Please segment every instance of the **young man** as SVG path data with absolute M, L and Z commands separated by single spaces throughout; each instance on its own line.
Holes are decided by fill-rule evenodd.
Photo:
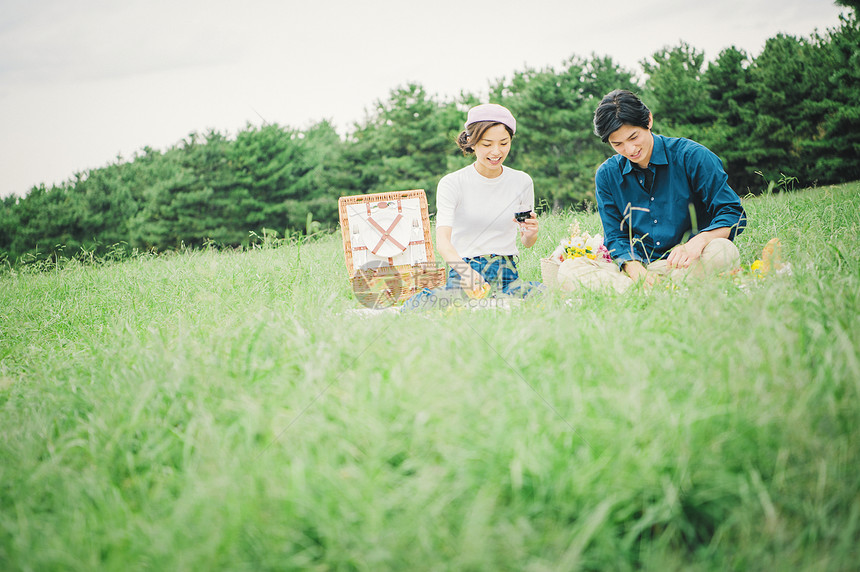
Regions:
M 746 227 L 746 217 L 738 195 L 730 188 L 720 159 L 705 147 L 688 139 L 666 137 L 652 134 L 653 117 L 650 111 L 634 93 L 624 90 L 615 90 L 602 99 L 594 114 L 594 129 L 597 136 L 610 144 L 617 154 L 604 162 L 596 172 L 596 195 L 607 248 L 622 272 L 634 280 L 644 279 L 651 285 L 659 274 L 683 278 L 689 273 L 705 275 L 733 269 L 739 265 L 739 252 L 731 241 Z

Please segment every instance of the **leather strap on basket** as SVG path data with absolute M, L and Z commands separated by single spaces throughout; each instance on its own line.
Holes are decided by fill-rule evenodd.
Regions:
M 402 251 L 407 249 L 389 234 L 397 225 L 403 217 L 401 214 L 398 214 L 386 231 L 373 218 L 369 217 L 366 219 L 372 226 L 380 232 L 381 236 L 379 241 L 371 251 L 373 254 L 377 254 L 378 250 L 384 243 L 387 240 L 391 242 Z
M 397 227 L 397 225 L 403 217 L 401 213 L 402 209 L 400 200 L 397 201 L 398 209 L 398 213 L 387 230 L 385 229 L 372 218 L 370 204 L 366 204 L 367 212 L 367 222 L 377 230 L 381 235 L 379 242 L 376 245 L 371 251 L 375 256 L 378 252 L 378 251 L 385 242 L 387 240 L 394 244 L 401 252 L 407 248 L 401 244 L 389 234 Z

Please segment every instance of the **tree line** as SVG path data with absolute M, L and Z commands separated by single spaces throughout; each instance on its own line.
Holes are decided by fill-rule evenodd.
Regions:
M 162 152 L 146 146 L 132 157 L 80 173 L 58 186 L 35 185 L 24 197 L 6 197 L 0 204 L 0 257 L 12 263 L 24 256 L 55 256 L 59 247 L 67 253 L 116 247 L 144 250 L 211 245 L 240 246 L 259 236 L 307 234 L 337 226 L 337 198 L 343 195 L 425 188 L 433 212 L 436 184 L 443 175 L 471 162 L 453 144 L 469 106 L 482 102 L 472 93 L 445 100 L 428 93 L 419 83 L 393 88 L 387 99 L 378 101 L 345 137 L 325 120 L 301 130 L 275 124 L 247 125 L 233 137 L 215 130 L 193 134 Z M 732 187 L 741 195 L 759 192 L 769 181 L 789 177 L 802 186 L 860 180 L 860 30 L 856 14 L 840 17 L 839 26 L 804 38 L 781 34 L 769 39 L 758 57 L 731 46 L 709 63 L 702 52 L 685 43 L 662 49 L 641 63 L 637 74 L 604 56 L 572 57 L 558 68 L 526 69 L 490 84 L 488 100 L 508 106 L 518 119 L 518 130 L 508 164 L 533 176 L 538 203 L 550 208 L 578 208 L 594 199 L 594 171 L 613 151 L 592 134 L 592 114 L 601 96 L 620 87 L 639 93 L 654 113 L 654 133 L 691 138 L 709 147 L 723 159 Z

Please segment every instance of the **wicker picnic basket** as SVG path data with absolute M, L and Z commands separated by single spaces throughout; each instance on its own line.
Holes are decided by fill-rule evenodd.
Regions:
M 410 190 L 393 192 L 339 197 L 339 215 L 347 272 L 356 297 L 364 305 L 370 307 L 388 306 L 400 303 L 422 289 L 444 286 L 446 279 L 446 270 L 437 266 L 430 232 L 429 213 L 424 190 Z
M 541 272 L 543 284 L 549 288 L 553 288 L 558 286 L 557 276 L 560 263 L 556 260 L 549 258 L 541 258 Z

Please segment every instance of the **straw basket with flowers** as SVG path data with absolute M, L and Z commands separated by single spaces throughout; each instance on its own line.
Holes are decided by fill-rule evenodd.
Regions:
M 549 257 L 541 259 L 542 282 L 549 287 L 554 287 L 558 285 L 557 275 L 559 267 L 564 260 L 585 257 L 592 260 L 611 262 L 611 257 L 603 242 L 603 237 L 600 233 L 592 236 L 587 232 L 582 232 L 579 220 L 574 220 L 569 229 L 569 235 L 561 240 L 560 243 Z

